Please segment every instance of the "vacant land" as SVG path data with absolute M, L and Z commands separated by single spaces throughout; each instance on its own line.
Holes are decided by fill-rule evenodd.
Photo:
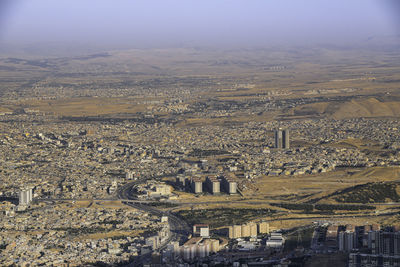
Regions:
M 340 190 L 360 184 L 372 183 L 378 180 L 391 182 L 399 179 L 400 168 L 396 167 L 376 167 L 372 168 L 350 170 L 341 170 L 330 173 L 289 177 L 273 177 L 267 176 L 257 181 L 255 186 L 257 189 L 253 192 L 247 192 L 246 198 L 251 196 L 254 199 L 261 199 L 273 201 L 284 200 L 285 198 L 289 200 L 295 200 L 304 203 L 313 199 L 321 199 L 321 202 L 331 203 L 336 201 L 332 198 L 324 199 L 324 197 L 328 196 Z
M 343 119 L 365 117 L 365 118 L 378 117 L 400 117 L 400 101 L 391 101 L 388 99 L 378 99 L 373 97 L 367 98 L 354 99 L 344 102 L 321 102 L 303 105 L 298 106 L 289 111 L 289 114 L 296 116 L 316 116 L 314 117 L 322 116 L 337 119 Z
M 259 209 L 221 208 L 215 209 L 206 209 L 186 210 L 182 210 L 175 213 L 184 219 L 190 224 L 204 223 L 210 225 L 210 227 L 215 228 L 236 224 L 240 224 L 245 223 L 252 220 L 262 218 L 271 215 L 277 211 L 269 209 Z

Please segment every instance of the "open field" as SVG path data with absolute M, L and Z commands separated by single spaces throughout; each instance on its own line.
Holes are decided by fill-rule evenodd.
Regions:
M 113 98 L 109 99 L 99 98 L 70 98 L 70 99 L 38 101 L 25 102 L 24 104 L 28 106 L 32 109 L 47 113 L 51 113 L 56 114 L 62 116 L 91 116 L 112 114 L 125 113 L 131 113 L 142 112 L 146 110 L 146 106 L 142 104 L 135 104 L 136 101 L 130 101 L 125 99 Z
M 397 214 L 400 208 L 400 204 L 396 205 L 376 205 L 376 203 L 398 201 L 400 190 L 398 184 L 400 167 L 375 167 L 353 170 L 347 169 L 324 174 L 286 177 L 265 177 L 258 180 L 254 186 L 257 190 L 248 190 L 243 197 L 222 195 L 218 196 L 203 195 L 197 196 L 186 193 L 179 193 L 183 197 L 178 201 L 185 204 L 171 209 L 191 222 L 196 223 L 208 223 L 216 227 L 226 226 L 233 223 L 242 223 L 239 217 L 246 221 L 258 219 L 267 219 L 273 228 L 277 229 L 294 227 L 311 223 L 315 221 L 326 221 L 345 224 L 350 223 L 360 224 L 371 223 L 388 224 L 396 222 Z M 230 219 L 229 214 L 222 216 L 222 214 L 231 210 L 241 210 L 254 211 L 251 216 L 235 216 Z M 369 205 L 364 205 L 369 201 L 363 201 L 365 196 L 374 199 Z M 381 181 L 375 191 L 375 187 L 371 187 L 377 180 Z M 263 211 L 274 211 L 270 214 L 264 214 Z
M 269 209 L 256 209 L 236 208 L 231 208 L 223 207 L 225 208 L 207 209 L 185 210 L 181 210 L 175 213 L 179 216 L 185 219 L 189 224 L 204 223 L 209 224 L 211 228 L 216 228 L 236 224 L 240 224 L 245 223 L 254 219 L 258 219 L 261 217 L 265 217 L 269 216 L 275 212 L 275 210 Z
M 298 106 L 290 111 L 290 115 L 298 116 L 305 115 L 324 116 L 336 119 L 342 119 L 363 117 L 367 118 L 376 117 L 400 117 L 400 101 L 383 101 L 373 97 L 369 98 L 364 98 L 356 99 L 342 103 L 332 102 L 322 102 Z
M 245 196 L 254 199 L 261 199 L 274 201 L 274 200 L 282 198 L 279 196 L 289 196 L 293 195 L 302 196 L 306 196 L 299 202 L 306 202 L 315 198 L 322 198 L 336 191 L 359 184 L 364 184 L 378 181 L 394 181 L 399 179 L 400 168 L 396 167 L 374 167 L 376 168 L 362 169 L 354 171 L 344 170 L 337 171 L 330 173 L 311 175 L 288 177 L 265 177 L 256 182 L 255 188 L 257 188 L 254 192 L 250 192 Z

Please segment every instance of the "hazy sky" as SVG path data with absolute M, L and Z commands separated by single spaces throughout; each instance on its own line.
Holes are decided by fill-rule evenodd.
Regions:
M 372 36 L 392 35 L 400 33 L 400 9 L 399 0 L 140 0 L 0 0 L 0 41 L 11 43 L 67 42 L 71 43 L 104 45 L 109 47 L 128 46 L 136 47 L 149 45 L 162 47 L 164 45 L 221 45 L 229 44 L 242 45 L 257 45 L 281 43 L 347 43 L 363 41 Z

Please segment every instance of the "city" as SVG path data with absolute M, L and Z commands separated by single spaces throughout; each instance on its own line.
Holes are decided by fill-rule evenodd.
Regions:
M 400 40 L 398 35 L 377 35 L 385 28 L 366 15 L 374 13 L 375 0 L 370 0 L 362 7 L 342 1 L 328 4 L 315 3 L 306 10 L 302 4 L 290 3 L 300 11 L 298 16 L 267 10 L 286 6 L 277 2 L 245 4 L 239 0 L 215 4 L 208 0 L 198 4 L 155 0 L 161 12 L 149 3 L 121 1 L 114 6 L 102 0 L 93 6 L 86 1 L 79 10 L 77 3 L 38 1 L 37 5 L 21 4 L 21 15 L 16 15 L 7 33 L 0 37 L 0 266 L 158 266 L 203 267 L 214 266 L 361 267 L 400 266 Z M 205 14 L 230 30 L 202 26 L 194 20 L 205 21 L 199 14 Z M 273 29 L 285 32 L 288 28 L 276 22 L 282 18 L 293 18 L 290 30 L 284 38 Z M 352 21 L 360 8 L 366 12 L 358 15 L 361 24 L 335 25 L 344 17 Z M 326 15 L 325 26 L 318 31 L 313 9 Z M 327 12 L 329 6 L 338 11 L 348 7 L 351 13 Z M 18 21 L 37 26 L 26 30 Z M 0 4 L 0 13 L 14 4 Z M 174 7 L 186 8 L 187 16 Z M 300 37 L 295 34 L 297 17 Z M 262 39 L 263 30 L 272 38 Z M 109 17 L 110 28 L 102 24 Z M 353 37 L 350 28 L 359 30 Z M 375 29 L 374 35 L 362 35 Z M 217 15 L 211 12 L 216 4 Z M 95 10 L 92 15 L 83 10 Z M 268 11 L 269 17 L 258 10 Z

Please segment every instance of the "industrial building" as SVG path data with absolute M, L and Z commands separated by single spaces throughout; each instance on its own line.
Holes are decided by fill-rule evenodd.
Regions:
M 285 240 L 281 233 L 271 233 L 271 235 L 266 242 L 266 246 L 272 248 L 282 248 L 285 242 Z
M 275 148 L 282 149 L 288 149 L 290 148 L 289 139 L 289 131 L 288 129 L 284 129 L 280 128 L 276 130 L 275 131 Z

